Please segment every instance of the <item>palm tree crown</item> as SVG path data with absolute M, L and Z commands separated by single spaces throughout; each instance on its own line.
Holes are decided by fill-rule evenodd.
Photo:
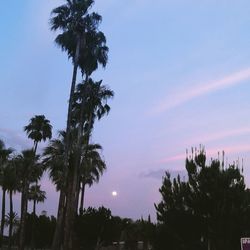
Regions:
M 34 151 L 36 152 L 38 142 L 44 141 L 48 138 L 50 139 L 52 136 L 52 126 L 50 125 L 50 121 L 46 119 L 44 115 L 36 115 L 30 119 L 30 123 L 26 126 L 24 127 L 24 131 L 27 133 L 28 137 L 34 141 Z
M 104 85 L 102 85 L 102 81 L 95 82 L 89 77 L 88 81 L 84 81 L 84 83 L 77 85 L 77 90 L 75 94 L 74 115 L 74 122 L 77 123 L 77 118 L 79 115 L 81 108 L 83 102 L 84 106 L 85 124 L 83 124 L 85 128 L 85 133 L 90 133 L 93 127 L 94 122 L 96 118 L 101 119 L 104 115 L 109 113 L 111 107 L 107 103 L 108 99 L 112 98 L 114 96 L 114 92 Z
M 101 32 L 97 30 L 99 25 L 102 20 L 101 16 L 94 12 L 89 15 L 88 11 L 92 6 L 94 2 L 93 0 L 68 0 L 67 3 L 54 9 L 52 12 L 52 17 L 50 21 L 52 31 L 53 30 L 60 30 L 63 32 L 56 37 L 55 41 L 58 46 L 62 48 L 62 50 L 67 52 L 69 58 L 72 58 L 74 63 L 78 64 L 82 71 L 82 74 L 91 75 L 92 72 L 97 69 L 98 65 L 99 64 L 105 67 L 108 59 L 108 48 L 106 45 L 106 40 L 105 35 Z M 77 44 L 79 44 L 79 48 L 78 55 L 76 55 Z

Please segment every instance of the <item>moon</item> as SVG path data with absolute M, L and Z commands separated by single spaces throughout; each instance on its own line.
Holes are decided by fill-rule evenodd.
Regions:
M 117 191 L 112 191 L 112 196 L 115 197 L 117 196 Z

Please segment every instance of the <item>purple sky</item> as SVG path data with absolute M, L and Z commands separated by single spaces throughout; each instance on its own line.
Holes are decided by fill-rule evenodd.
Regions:
M 246 180 L 250 185 L 249 155 L 250 151 L 250 59 L 250 2 L 246 0 L 203 0 L 126 0 L 97 0 L 94 8 L 103 16 L 102 30 L 106 35 L 110 50 L 109 63 L 105 71 L 101 69 L 94 75 L 96 80 L 101 80 L 115 91 L 115 98 L 110 101 L 111 114 L 95 125 L 93 142 L 101 144 L 108 169 L 98 184 L 86 191 L 86 206 L 105 206 L 111 208 L 113 214 L 135 218 L 146 217 L 149 213 L 155 218 L 154 203 L 160 200 L 159 189 L 164 171 L 168 170 L 175 175 L 179 172 L 184 175 L 184 165 L 185 151 L 193 146 L 205 145 L 209 156 L 217 158 L 217 152 L 225 150 L 228 162 L 243 158 Z M 26 139 L 23 129 L 33 115 L 44 114 L 52 122 L 55 137 L 56 131 L 64 128 L 66 124 L 66 114 L 72 67 L 65 54 L 54 43 L 55 34 L 49 30 L 48 22 L 51 9 L 63 2 L 58 0 L 47 0 L 39 1 L 27 0 L 23 2 L 2 2 L 0 9 L 0 56 L 0 96 L 1 100 L 0 111 L 0 137 L 4 139 L 7 145 L 20 150 L 30 147 L 32 143 Z M 45 175 L 42 182 L 48 198 L 45 204 L 39 205 L 39 211 L 44 210 L 55 215 L 57 207 L 57 194 Z M 116 199 L 110 195 L 113 189 L 119 193 Z M 16 201 L 16 210 L 20 207 Z

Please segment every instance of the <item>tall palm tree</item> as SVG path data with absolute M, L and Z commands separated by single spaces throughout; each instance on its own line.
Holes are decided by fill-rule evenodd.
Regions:
M 24 249 L 25 229 L 27 211 L 28 195 L 29 188 L 31 183 L 37 182 L 41 177 L 43 173 L 43 169 L 42 165 L 38 163 L 39 157 L 38 155 L 34 155 L 34 149 L 30 149 L 32 150 L 23 150 L 20 155 L 19 155 L 14 159 L 17 166 L 19 181 L 20 179 L 21 201 L 21 215 L 20 226 L 19 245 L 19 249 L 22 250 Z
M 73 62 L 73 73 L 69 100 L 66 133 L 66 142 L 65 163 L 66 167 L 68 164 L 67 162 L 69 154 L 69 147 L 70 143 L 69 138 L 71 123 L 71 114 L 73 102 L 73 97 L 75 89 L 77 73 L 77 70 L 79 66 L 79 62 L 85 61 L 79 57 L 83 58 L 83 50 L 86 50 L 86 33 L 90 31 L 95 31 L 101 21 L 101 16 L 96 13 L 89 14 L 89 10 L 92 6 L 95 0 L 67 0 L 66 3 L 52 10 L 52 17 L 50 21 L 51 25 L 51 30 L 55 31 L 59 30 L 63 32 L 56 37 L 55 41 L 62 49 L 62 50 L 67 52 L 69 58 L 71 58 Z
M 51 139 L 52 135 L 52 126 L 50 125 L 50 121 L 46 119 L 44 115 L 36 115 L 30 119 L 30 123 L 26 126 L 25 125 L 24 130 L 27 134 L 28 138 L 32 139 L 34 143 L 33 149 L 34 151 L 34 155 L 36 154 L 38 143 L 42 141 L 46 141 L 47 139 Z
M 106 87 L 101 85 L 102 82 L 95 83 L 91 78 L 87 78 L 83 84 L 78 86 L 77 91 L 74 97 L 74 111 L 73 109 L 74 118 L 73 123 L 77 130 L 76 156 L 71 177 L 69 184 L 67 198 L 66 211 L 66 226 L 68 220 L 71 224 L 69 228 L 73 228 L 75 217 L 77 212 L 78 204 L 78 199 L 80 188 L 79 186 L 80 178 L 79 172 L 81 161 L 82 141 L 84 140 L 86 145 L 88 145 L 90 134 L 90 132 L 92 129 L 94 121 L 97 116 L 100 118 L 106 113 L 108 113 L 110 109 L 107 103 L 107 99 L 113 96 L 113 92 Z M 68 233 L 65 229 L 65 238 Z M 72 234 L 74 233 L 74 230 L 71 230 Z M 87 124 L 89 124 L 85 130 Z
M 7 187 L 7 182 L 8 180 L 6 176 L 7 176 L 7 169 L 10 157 L 13 151 L 14 150 L 10 148 L 6 148 L 4 143 L 0 138 L 0 185 L 2 188 L 2 214 L 1 219 L 0 238 L 0 245 L 1 247 L 3 235 L 5 223 L 5 202 Z
M 90 77 L 82 84 L 82 88 L 76 92 L 75 98 L 74 117 L 73 123 L 77 128 L 77 134 L 76 155 L 75 162 L 73 166 L 73 173 L 70 177 L 67 196 L 66 213 L 66 226 L 67 222 L 71 224 L 69 228 L 73 228 L 75 218 L 78 206 L 79 186 L 80 177 L 79 173 L 81 157 L 82 146 L 82 142 L 84 138 L 88 138 L 94 122 L 96 116 L 102 117 L 106 112 L 107 114 L 110 109 L 107 103 L 107 99 L 113 96 L 113 92 L 106 87 L 101 85 L 101 81 L 95 84 Z M 89 122 L 91 128 L 87 128 L 87 135 L 83 129 L 90 116 L 91 122 Z M 68 233 L 65 229 L 65 238 Z M 88 146 L 89 139 L 86 140 Z M 72 234 L 75 232 L 71 229 Z
M 93 185 L 93 183 L 98 182 L 100 178 L 100 177 L 106 169 L 106 165 L 99 152 L 102 148 L 99 144 L 93 144 L 87 146 L 84 157 L 82 158 L 81 167 L 80 177 L 81 189 L 81 195 L 79 212 L 82 216 L 83 212 L 84 198 L 85 189 L 85 186 L 88 185 L 89 187 Z
M 52 11 L 51 26 L 51 30 L 60 30 L 63 32 L 58 35 L 55 41 L 62 49 L 68 53 L 69 58 L 71 58 L 73 62 L 73 73 L 69 100 L 67 121 L 66 134 L 66 142 L 64 166 L 65 166 L 65 171 L 67 171 L 70 146 L 70 134 L 72 115 L 73 97 L 75 89 L 78 66 L 82 69 L 82 73 L 88 75 L 92 71 L 96 69 L 99 63 L 105 66 L 107 61 L 107 53 L 108 49 L 106 46 L 106 40 L 104 34 L 97 31 L 98 26 L 101 21 L 101 16 L 96 13 L 88 14 L 89 10 L 93 4 L 95 0 L 67 0 L 65 4 L 57 8 Z M 68 195 L 69 202 L 67 202 L 66 212 L 65 235 L 64 239 L 67 245 L 65 249 L 69 248 L 69 244 L 70 232 L 72 231 L 73 221 L 72 207 L 70 205 L 75 197 L 72 195 L 75 189 L 71 187 L 74 178 L 78 177 L 73 175 L 72 180 L 68 181 Z M 98 63 L 96 60 L 92 60 L 94 57 L 99 58 Z M 97 49 L 92 45 L 97 44 L 99 49 Z M 87 60 L 91 66 L 87 67 L 86 64 Z M 61 223 L 59 219 L 57 223 Z M 77 170 L 75 166 L 75 173 Z M 71 194 L 70 190 L 73 190 Z

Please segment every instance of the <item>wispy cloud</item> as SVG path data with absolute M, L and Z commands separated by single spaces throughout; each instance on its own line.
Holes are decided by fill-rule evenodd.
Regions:
M 173 170 L 167 169 L 159 169 L 155 170 L 149 170 L 148 172 L 144 172 L 140 173 L 139 177 L 144 178 L 163 179 L 162 178 L 165 174 L 165 172 L 169 172 L 170 173 L 172 178 L 176 178 L 179 174 L 182 178 L 183 177 L 186 175 L 186 171 L 182 169 L 183 170 L 179 170 L 171 169 Z
M 184 89 L 180 92 L 181 91 L 174 93 L 171 97 L 169 96 L 165 98 L 167 99 L 161 102 L 153 108 L 152 113 L 154 114 L 158 114 L 164 112 L 181 105 L 195 98 L 226 88 L 243 83 L 244 80 L 250 79 L 250 68 L 248 68 L 226 76 L 220 79 L 215 80 L 210 82 L 206 82 L 190 87 L 188 89 Z
M 238 145 L 216 148 L 206 149 L 206 155 L 209 157 L 215 158 L 218 157 L 218 153 L 224 151 L 226 155 L 243 153 L 244 152 L 250 152 L 250 144 L 240 144 L 242 145 Z M 159 162 L 162 163 L 168 163 L 182 161 L 184 164 L 184 162 L 186 158 L 186 153 L 182 153 L 184 154 L 179 154 L 161 159 Z
M 222 131 L 211 134 L 204 135 L 199 136 L 196 138 L 191 139 L 189 144 L 200 143 L 204 144 L 203 143 L 212 141 L 216 141 L 221 139 L 233 137 L 248 134 L 250 134 L 250 128 L 248 127 L 243 127 L 239 128 L 227 130 Z

